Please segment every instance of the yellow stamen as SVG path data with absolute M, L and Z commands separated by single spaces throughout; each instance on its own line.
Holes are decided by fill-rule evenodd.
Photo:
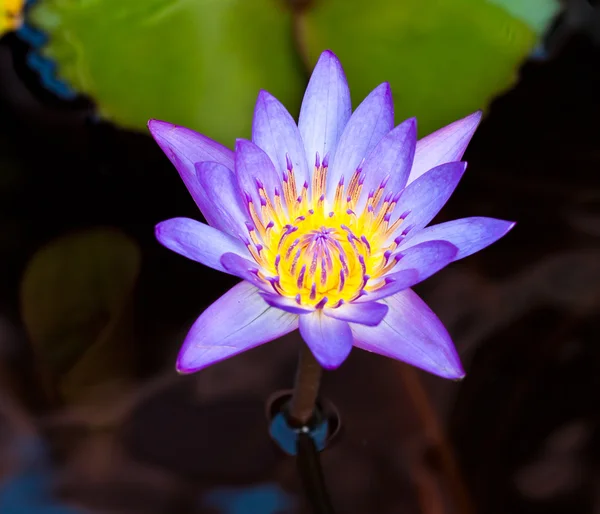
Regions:
M 363 211 L 355 212 L 362 189 L 361 171 L 355 171 L 346 188 L 342 179 L 337 186 L 331 203 L 326 196 L 327 166 L 315 166 L 309 187 L 305 182 L 298 196 L 292 169 L 285 171 L 281 195 L 258 189 L 262 204 L 260 218 L 253 204 L 249 202 L 250 215 L 257 231 L 250 231 L 249 251 L 262 269 L 260 277 L 267 281 L 278 294 L 294 299 L 303 306 L 334 306 L 354 300 L 366 290 L 373 291 L 384 285 L 383 276 L 397 264 L 392 254 L 398 244 L 386 242 L 402 223 L 400 218 L 390 226 L 389 219 L 398 201 L 388 193 L 384 200 L 385 184 L 381 185 L 368 199 Z

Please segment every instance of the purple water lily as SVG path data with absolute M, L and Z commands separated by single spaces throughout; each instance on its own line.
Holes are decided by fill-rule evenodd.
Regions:
M 243 279 L 202 314 L 190 329 L 177 360 L 177 369 L 188 374 L 298 329 L 320 365 L 328 369 L 339 367 L 354 346 L 406 362 L 443 377 L 458 379 L 465 375 L 450 337 L 439 319 L 410 288 L 452 262 L 479 251 L 509 232 L 512 222 L 480 217 L 466 218 L 426 227 L 451 196 L 467 165 L 460 160 L 480 120 L 482 113 L 475 113 L 417 141 L 415 119 L 409 119 L 394 128 L 393 101 L 387 82 L 374 89 L 352 114 L 348 85 L 341 64 L 332 52 L 324 52 L 317 63 L 304 96 L 298 125 L 280 102 L 264 90 L 259 93 L 254 114 L 251 141 L 238 139 L 233 151 L 191 130 L 152 119 L 148 129 L 173 163 L 209 224 L 179 217 L 158 224 L 155 235 L 164 246 L 184 256 Z

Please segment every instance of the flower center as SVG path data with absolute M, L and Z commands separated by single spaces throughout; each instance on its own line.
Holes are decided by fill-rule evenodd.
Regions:
M 350 229 L 323 223 L 327 221 L 335 223 L 335 216 L 327 220 L 313 212 L 305 216 L 298 217 L 296 224 L 285 227 L 274 239 L 277 240 L 278 256 L 274 262 L 275 272 L 279 278 L 278 286 L 280 294 L 295 298 L 300 304 L 317 305 L 326 303 L 332 305 L 339 304 L 340 300 L 349 301 L 357 297 L 368 280 L 366 273 L 366 261 L 368 257 L 367 244 L 352 236 Z
M 320 308 L 326 305 L 333 307 L 354 300 L 366 292 L 373 291 L 386 283 L 380 277 L 395 266 L 394 252 L 402 236 L 389 242 L 389 237 L 402 222 L 403 215 L 391 223 L 391 215 L 398 198 L 390 194 L 384 195 L 385 182 L 375 191 L 370 193 L 360 214 L 354 213 L 363 184 L 358 169 L 346 190 L 342 179 L 337 188 L 333 205 L 328 205 L 325 196 L 327 166 L 319 163 L 318 158 L 309 193 L 309 185 L 305 183 L 300 193 L 297 193 L 291 165 L 283 176 L 283 202 L 279 190 L 269 197 L 261 182 L 256 182 L 261 208 L 256 208 L 248 194 L 248 208 L 254 224 L 248 224 L 249 235 L 248 248 L 261 269 L 257 272 L 258 276 L 271 284 L 275 292 L 283 296 L 295 299 L 298 304 Z

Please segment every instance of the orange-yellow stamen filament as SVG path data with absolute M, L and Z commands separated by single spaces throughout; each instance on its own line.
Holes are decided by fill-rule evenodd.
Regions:
M 310 182 L 305 182 L 298 193 L 294 173 L 289 156 L 287 169 L 282 174 L 281 191 L 267 191 L 261 182 L 257 180 L 257 191 L 260 202 L 260 213 L 247 194 L 249 213 L 254 226 L 249 228 L 248 250 L 262 270 L 257 275 L 270 284 L 275 293 L 294 299 L 299 304 L 319 308 L 325 306 L 335 307 L 353 300 L 385 285 L 384 275 L 392 271 L 397 262 L 396 250 L 402 235 L 390 242 L 403 222 L 403 216 L 391 221 L 399 196 L 386 190 L 387 178 L 374 190 L 367 195 L 360 212 L 356 212 L 363 189 L 364 176 L 360 165 L 345 186 L 343 176 L 335 188 L 333 198 L 327 199 L 327 157 L 320 163 L 318 155 Z

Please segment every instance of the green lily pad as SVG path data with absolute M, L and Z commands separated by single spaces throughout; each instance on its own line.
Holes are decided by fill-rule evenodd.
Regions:
M 559 0 L 488 0 L 502 7 L 514 16 L 523 21 L 534 30 L 537 34 L 541 36 L 555 17 L 561 8 Z
M 291 34 L 291 14 L 279 0 L 42 0 L 32 7 L 29 22 L 49 35 L 49 42 L 42 53 L 57 62 L 57 76 L 77 91 L 93 97 L 102 116 L 127 128 L 145 130 L 148 118 L 156 118 L 191 127 L 230 146 L 237 137 L 249 137 L 253 108 L 259 88 L 266 89 L 277 96 L 292 112 L 298 111 L 306 78 L 294 50 Z
M 97 385 L 102 381 L 124 376 L 131 367 L 133 346 L 131 298 L 140 268 L 140 252 L 135 242 L 116 230 L 99 228 L 64 236 L 53 241 L 36 253 L 28 264 L 21 283 L 21 313 L 38 362 L 56 390 L 60 391 L 64 399 L 71 400 L 81 396 L 86 388 Z
M 518 68 L 535 46 L 540 23 L 534 28 L 525 17 L 518 17 L 500 4 L 508 0 L 498 0 L 494 3 L 487 0 L 404 0 L 397 2 L 386 0 L 320 0 L 302 14 L 303 40 L 310 62 L 314 64 L 322 50 L 329 48 L 339 56 L 345 68 L 355 104 L 363 98 L 379 83 L 389 80 L 394 95 L 397 121 L 413 116 L 418 118 L 420 136 L 424 135 L 478 109 L 485 108 L 494 97 L 513 85 L 517 77 Z M 544 0 L 546 5 L 554 4 L 554 0 Z

